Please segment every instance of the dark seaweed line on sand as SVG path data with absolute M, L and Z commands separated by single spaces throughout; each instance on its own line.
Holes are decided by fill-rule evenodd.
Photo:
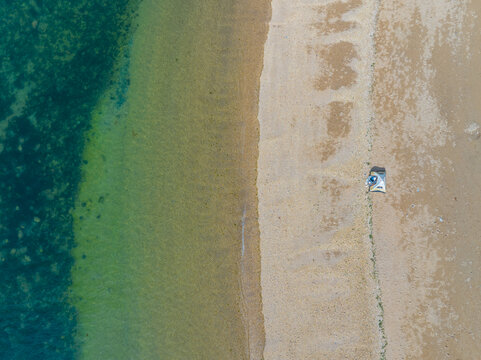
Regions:
M 115 60 L 119 52 L 119 46 L 125 43 L 137 0 L 100 1 L 20 0 L 0 3 L 2 18 L 0 25 L 0 55 L 2 59 L 0 70 L 0 359 L 73 359 L 78 350 L 75 345 L 76 311 L 70 304 L 69 291 L 73 261 L 71 250 L 74 245 L 72 211 L 81 175 L 82 153 L 92 110 L 99 96 L 111 80 Z

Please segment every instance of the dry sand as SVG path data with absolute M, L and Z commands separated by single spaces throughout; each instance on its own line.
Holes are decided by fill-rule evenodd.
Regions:
M 481 2 L 470 5 L 465 1 L 398 1 L 388 0 L 382 2 L 376 34 L 376 46 L 377 50 L 374 87 L 375 113 L 372 157 L 376 162 L 386 166 L 389 172 L 389 190 L 385 197 L 374 196 L 373 235 L 377 248 L 378 267 L 383 297 L 386 333 L 388 340 L 387 359 L 481 359 L 481 221 L 481 142 L 476 137 L 476 122 L 481 124 L 480 29 Z M 468 134 L 470 126 L 474 133 Z
M 261 279 L 266 342 L 264 359 L 481 359 L 481 190 L 481 140 L 479 136 L 481 122 L 480 33 L 481 4 L 459 1 L 386 0 L 382 1 L 273 0 L 270 27 L 265 47 L 259 106 L 260 133 L 258 171 L 259 220 L 261 243 Z M 386 166 L 388 174 L 388 194 L 366 194 L 363 182 L 371 165 Z
M 367 136 L 371 115 L 370 89 L 372 76 L 371 62 L 374 50 L 371 34 L 375 26 L 376 2 L 353 1 L 341 4 L 324 1 L 273 0 L 272 5 L 272 18 L 265 48 L 259 107 L 260 134 L 258 172 L 259 217 L 261 240 L 261 278 L 266 338 L 264 359 L 370 359 L 380 352 L 381 336 L 377 328 L 376 283 L 373 278 L 368 218 L 369 208 L 363 185 L 363 174 L 369 154 L 369 142 Z

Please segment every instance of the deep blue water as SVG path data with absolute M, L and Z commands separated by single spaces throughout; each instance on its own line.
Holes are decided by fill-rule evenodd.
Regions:
M 75 341 L 77 310 L 70 305 L 69 288 L 71 281 L 70 270 L 73 264 L 71 250 L 74 245 L 71 213 L 81 175 L 80 170 L 85 132 L 89 127 L 90 113 L 102 91 L 110 82 L 119 45 L 125 43 L 134 9 L 129 0 L 102 1 L 88 1 L 19 0 L 0 2 L 0 275 L 0 359 L 73 359 L 78 351 Z

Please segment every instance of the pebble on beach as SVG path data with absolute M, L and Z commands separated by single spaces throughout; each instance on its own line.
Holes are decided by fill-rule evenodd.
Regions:
M 473 122 L 465 129 L 465 133 L 468 134 L 471 139 L 475 140 L 479 138 L 481 134 L 480 130 L 481 128 L 479 124 L 475 122 Z

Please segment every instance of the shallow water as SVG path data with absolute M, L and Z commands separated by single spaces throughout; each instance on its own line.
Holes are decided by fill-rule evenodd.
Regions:
M 173 358 L 223 358 L 243 358 L 245 354 L 243 325 L 240 317 L 239 290 L 240 224 L 242 213 L 239 194 L 238 151 L 232 138 L 236 130 L 236 113 L 230 98 L 227 68 L 229 59 L 222 52 L 233 33 L 227 20 L 221 33 L 217 31 L 219 24 L 211 21 L 217 11 L 217 17 L 229 12 L 229 8 L 220 9 L 207 2 L 200 6 L 175 7 L 171 4 L 145 1 L 141 6 L 136 30 L 126 55 L 130 85 L 126 93 L 126 101 L 119 106 L 117 90 L 124 81 L 121 74 L 111 93 L 99 104 L 85 158 L 89 162 L 84 168 L 86 178 L 81 187 L 76 214 L 76 238 L 79 245 L 74 253 L 80 264 L 74 270 L 73 294 L 83 299 L 78 301 L 80 329 L 79 338 L 87 358 L 100 352 L 109 358 L 118 358 L 126 354 L 141 354 L 139 358 L 153 358 L 159 354 Z

